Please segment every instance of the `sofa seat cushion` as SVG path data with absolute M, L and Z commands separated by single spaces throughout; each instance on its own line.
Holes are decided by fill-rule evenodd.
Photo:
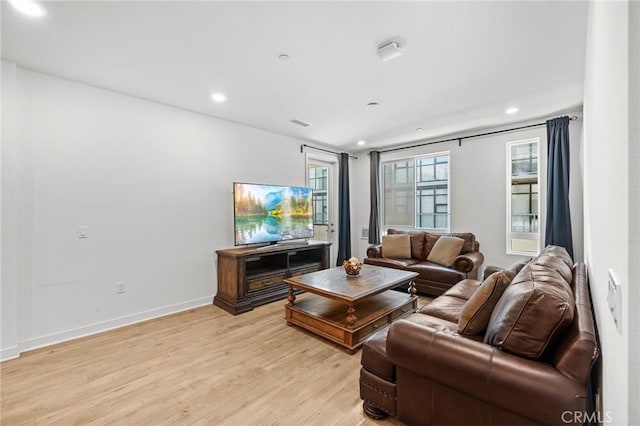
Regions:
M 570 286 L 555 268 L 549 266 L 546 260 L 536 260 L 526 265 L 511 282 L 496 305 L 490 318 L 485 336 L 484 342 L 508 352 L 530 359 L 539 359 L 547 351 L 573 321 L 575 305 L 573 293 Z
M 466 299 L 445 295 L 443 294 L 432 301 L 419 310 L 420 314 L 428 315 L 448 321 L 455 324 L 453 329 L 457 331 L 457 325 L 460 313 L 466 302 Z
M 385 327 L 374 334 L 366 340 L 362 348 L 361 365 L 366 369 L 379 377 L 389 381 L 394 382 L 396 377 L 395 372 L 395 365 L 388 360 L 386 352 L 386 343 L 389 327 Z
M 407 269 L 411 266 L 415 264 L 419 263 L 419 261 L 415 259 L 401 259 L 379 258 L 366 258 L 364 263 L 372 265 L 392 268 L 399 269 Z
M 466 278 L 464 273 L 427 261 L 420 262 L 408 265 L 406 269 L 412 272 L 416 272 L 420 275 L 416 279 L 432 281 L 453 285 Z
M 444 295 L 455 297 L 462 299 L 467 300 L 476 292 L 481 283 L 480 281 L 471 279 L 466 279 L 459 282 L 444 293 Z
M 423 308 L 415 313 L 403 318 L 404 319 L 435 331 L 441 332 L 450 335 L 460 335 L 457 331 L 457 323 L 443 318 L 440 318 L 424 312 L 422 311 L 429 306 L 425 305 Z M 460 336 L 467 339 L 482 342 L 482 336 Z

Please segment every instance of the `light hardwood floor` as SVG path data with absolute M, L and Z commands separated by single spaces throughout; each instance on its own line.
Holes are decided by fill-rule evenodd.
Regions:
M 26 353 L 19 358 L 1 363 L 1 406 L 0 425 L 57 424 L 61 425 L 112 424 L 161 425 L 167 424 L 228 425 L 402 425 L 394 420 L 374 421 L 363 415 L 358 385 L 361 350 L 351 356 L 335 345 L 295 327 L 287 326 L 284 319 L 284 300 L 259 307 L 250 312 L 235 316 L 211 305 Z M 419 306 L 429 299 L 420 298 Z

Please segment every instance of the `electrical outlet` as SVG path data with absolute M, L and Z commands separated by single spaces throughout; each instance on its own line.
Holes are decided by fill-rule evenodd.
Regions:
M 126 292 L 126 287 L 125 282 L 117 282 L 116 285 L 116 293 L 118 294 L 122 294 Z
M 364 227 L 362 228 L 361 229 L 361 239 L 368 239 L 369 229 Z
M 78 227 L 78 238 L 81 239 L 88 238 L 88 226 L 84 225 L 82 225 Z

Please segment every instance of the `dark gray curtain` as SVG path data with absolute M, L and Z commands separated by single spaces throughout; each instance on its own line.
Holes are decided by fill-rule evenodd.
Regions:
M 547 120 L 547 142 L 548 146 L 547 165 L 547 201 L 546 224 L 545 245 L 556 245 L 564 247 L 573 259 L 572 235 L 569 196 L 570 154 L 569 139 L 569 116 Z
M 368 238 L 368 242 L 371 244 L 380 244 L 380 221 L 379 212 L 380 176 L 380 151 L 370 151 L 370 212 Z
M 337 256 L 336 266 L 341 266 L 343 261 L 351 258 L 351 240 L 350 217 L 349 173 L 349 156 L 346 152 L 339 155 L 339 180 L 338 184 L 339 188 L 338 193 L 339 200 L 338 205 L 339 210 L 338 214 L 339 220 L 339 236 Z

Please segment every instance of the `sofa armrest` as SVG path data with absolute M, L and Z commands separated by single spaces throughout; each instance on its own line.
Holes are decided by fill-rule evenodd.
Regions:
M 478 251 L 458 255 L 454 260 L 453 264 L 453 268 L 461 272 L 468 274 L 472 273 L 473 271 L 477 271 L 484 261 L 484 257 L 482 253 Z
M 376 246 L 372 246 L 368 247 L 367 252 L 367 257 L 372 258 L 381 258 L 382 256 L 382 248 L 381 244 Z
M 389 360 L 398 367 L 485 402 L 545 424 L 563 424 L 562 414 L 570 410 L 584 412 L 586 408 L 586 386 L 569 379 L 548 363 L 526 359 L 503 352 L 492 346 L 469 339 L 437 325 L 425 325 L 416 323 L 406 319 L 400 319 L 392 324 L 388 333 L 386 349 Z

